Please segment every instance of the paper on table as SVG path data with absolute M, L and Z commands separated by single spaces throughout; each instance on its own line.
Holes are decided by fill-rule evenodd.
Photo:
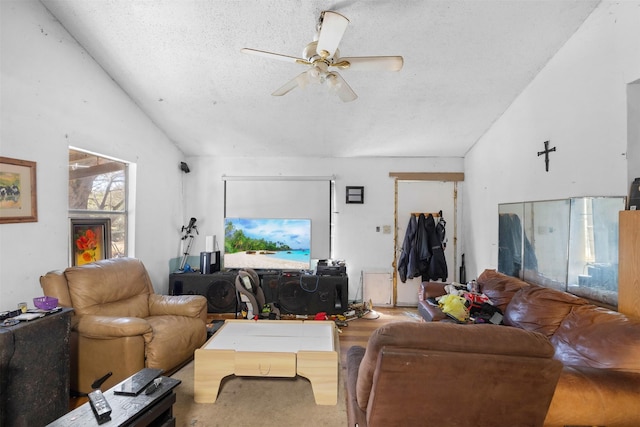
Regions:
M 44 317 L 44 313 L 24 313 L 14 317 L 14 319 L 22 321 L 23 320 L 27 321 L 42 317 Z

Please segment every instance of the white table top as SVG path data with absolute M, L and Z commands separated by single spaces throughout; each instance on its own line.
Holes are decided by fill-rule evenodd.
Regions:
M 246 352 L 262 352 L 295 353 L 299 351 L 334 351 L 334 323 L 327 321 L 288 322 L 272 321 L 258 321 L 236 322 L 232 321 L 224 324 L 202 349 L 217 350 L 232 350 Z

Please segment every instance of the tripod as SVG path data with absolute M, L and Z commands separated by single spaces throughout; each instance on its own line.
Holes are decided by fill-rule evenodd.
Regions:
M 199 235 L 196 224 L 195 226 L 196 218 L 191 218 L 188 226 L 182 226 L 181 231 L 185 234 L 181 237 L 181 241 L 188 240 L 186 247 L 183 254 L 179 268 L 179 271 L 184 271 L 188 255 L 193 242 L 194 236 L 191 231 L 195 231 Z

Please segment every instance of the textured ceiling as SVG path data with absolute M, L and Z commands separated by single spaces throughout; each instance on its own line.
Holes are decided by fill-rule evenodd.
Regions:
M 288 0 L 252 1 L 228 0 L 40 0 L 59 21 L 164 132 L 188 155 L 338 157 L 407 156 L 463 156 L 579 27 L 600 1 L 596 0 L 400 1 L 381 0 L 336 2 Z M 343 103 L 324 86 L 311 85 L 278 98 L 270 94 L 304 70 L 306 66 L 242 54 L 239 49 L 247 47 L 298 57 L 314 36 L 316 23 L 322 10 L 335 10 L 351 20 L 339 47 L 342 56 L 403 55 L 405 67 L 398 72 L 339 71 L 359 97 L 353 102 Z

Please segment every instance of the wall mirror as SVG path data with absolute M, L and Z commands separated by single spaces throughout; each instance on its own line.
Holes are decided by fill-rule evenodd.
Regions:
M 568 199 L 499 204 L 499 238 L 498 271 L 520 278 L 528 282 L 568 292 L 613 307 L 617 307 L 618 271 L 618 213 L 625 208 L 625 197 L 581 197 Z

